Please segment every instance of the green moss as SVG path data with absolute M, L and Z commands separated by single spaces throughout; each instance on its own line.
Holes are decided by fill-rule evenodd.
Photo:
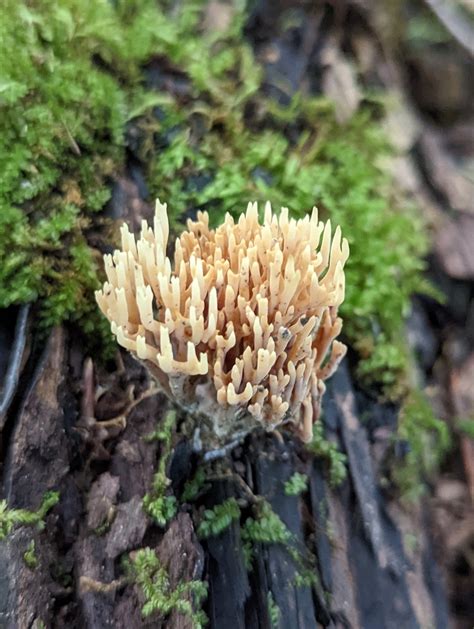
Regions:
M 268 613 L 272 629 L 277 629 L 279 625 L 280 616 L 280 612 L 279 608 L 274 599 L 273 594 L 269 591 L 267 595 L 267 599 Z
M 158 473 L 154 476 L 152 492 L 144 496 L 143 503 L 145 509 L 149 515 L 153 517 L 157 524 L 163 527 L 176 515 L 178 506 L 176 497 L 164 494 L 169 485 L 169 479 L 162 474 Z
M 255 544 L 281 544 L 288 547 L 292 537 L 291 533 L 278 515 L 273 510 L 270 504 L 262 498 L 254 505 L 254 517 L 247 517 L 241 528 L 241 535 L 243 546 L 243 550 L 246 566 L 251 571 Z
M 313 430 L 313 440 L 305 447 L 310 451 L 326 463 L 328 470 L 329 483 L 334 487 L 338 486 L 345 480 L 347 472 L 346 465 L 347 458 L 345 454 L 339 451 L 338 446 L 324 437 L 324 430 L 323 421 L 321 420 L 314 425 Z
M 211 509 L 207 509 L 203 512 L 202 517 L 198 524 L 197 531 L 198 536 L 203 539 L 213 536 L 217 536 L 230 526 L 232 522 L 240 518 L 240 507 L 236 499 L 232 497 L 226 500 L 222 503 L 215 506 Z
M 271 506 L 267 501 L 262 499 L 255 507 L 255 517 L 251 517 L 247 518 L 242 528 L 242 539 L 245 541 L 250 541 L 254 543 L 265 543 L 269 544 L 273 543 L 286 544 L 292 539 L 292 534 L 278 515 L 273 510 Z
M 98 268 L 92 250 L 87 246 L 84 231 L 90 224 L 90 215 L 102 207 L 111 194 L 104 184 L 121 152 L 125 107 L 123 95 L 115 79 L 96 67 L 91 57 L 99 47 L 99 35 L 108 3 L 96 3 L 95 10 L 79 2 L 65 2 L 59 9 L 53 1 L 25 3 L 8 0 L 3 8 L 0 30 L 2 69 L 0 133 L 2 138 L 0 149 L 0 256 L 7 261 L 0 270 L 0 307 L 37 299 L 43 301 L 42 325 L 48 327 L 67 319 L 78 321 L 99 320 L 91 306 L 90 292 L 98 285 Z M 95 19 L 101 20 L 91 28 Z
M 474 440 L 474 419 L 458 419 L 456 422 L 456 428 L 463 434 Z
M 29 544 L 27 549 L 23 555 L 26 566 L 32 570 L 36 569 L 38 564 L 38 560 L 36 554 L 35 543 L 32 539 Z
M 94 529 L 93 530 L 94 534 L 99 537 L 103 536 L 109 531 L 115 516 L 115 510 L 113 514 L 108 514 L 101 524 Z
M 195 629 L 200 629 L 208 622 L 204 613 L 200 608 L 207 595 L 207 583 L 196 580 L 179 582 L 173 590 L 171 586 L 169 576 L 156 554 L 151 548 L 144 548 L 137 551 L 130 566 L 131 578 L 141 587 L 145 600 L 142 610 L 143 617 L 147 617 L 155 613 L 166 616 L 175 611 L 188 617 Z
M 166 474 L 166 470 L 172 451 L 172 442 L 173 430 L 176 424 L 176 412 L 170 409 L 166 414 L 157 430 L 146 437 L 146 441 L 159 440 L 162 444 L 159 461 L 158 468 L 153 477 L 151 490 L 143 497 L 143 506 L 145 510 L 156 522 L 159 526 L 164 527 L 176 514 L 178 507 L 178 503 L 176 497 L 169 494 L 170 481 Z
M 197 470 L 193 477 L 185 483 L 181 497 L 181 502 L 192 502 L 210 485 L 206 485 L 206 473 L 204 467 L 200 466 Z
M 284 487 L 285 494 L 288 495 L 296 496 L 307 491 L 308 480 L 308 476 L 306 474 L 302 474 L 295 472 L 285 484 Z
M 45 493 L 42 502 L 37 511 L 32 511 L 24 509 L 9 509 L 6 500 L 0 501 L 0 541 L 10 534 L 14 527 L 19 526 L 36 526 L 41 529 L 44 525 L 44 519 L 48 512 L 59 500 L 59 493 L 54 491 Z
M 40 300 L 41 325 L 46 328 L 65 320 L 76 322 L 89 339 L 100 336 L 105 344 L 111 339 L 108 329 L 99 317 L 93 299 L 93 290 L 100 285 L 98 258 L 87 242 L 88 229 L 98 224 L 94 216 L 110 198 L 110 177 L 122 170 L 125 159 L 124 127 L 140 96 L 142 76 L 140 65 L 154 53 L 172 54 L 178 59 L 181 53 L 182 29 L 192 27 L 191 12 L 187 11 L 182 23 L 165 16 L 164 10 L 151 0 L 112 3 L 104 1 L 66 0 L 59 7 L 52 0 L 25 2 L 5 0 L 0 27 L 0 56 L 2 60 L 2 75 L 0 84 L 0 256 L 3 262 L 0 269 L 0 308 L 29 301 Z
M 316 568 L 316 561 L 314 556 L 306 546 L 300 549 L 298 541 L 278 515 L 273 510 L 269 502 L 259 495 L 257 502 L 253 505 L 254 517 L 247 517 L 241 528 L 241 534 L 244 557 L 247 569 L 251 571 L 255 544 L 279 544 L 283 546 L 291 558 L 295 568 L 295 587 L 314 587 L 320 589 Z
M 447 424 L 433 415 L 432 409 L 425 396 L 420 391 L 413 391 L 406 400 L 401 410 L 398 430 L 396 438 L 408 442 L 409 450 L 404 460 L 395 459 L 392 464 L 393 476 L 405 499 L 414 500 L 420 497 L 426 489 L 425 480 L 429 479 L 438 468 L 451 443 L 450 431 Z
M 161 442 L 166 453 L 170 450 L 173 432 L 176 425 L 177 415 L 176 411 L 174 409 L 170 409 L 165 412 L 164 416 L 159 423 L 155 431 L 145 436 L 144 440 L 148 442 L 155 441 Z

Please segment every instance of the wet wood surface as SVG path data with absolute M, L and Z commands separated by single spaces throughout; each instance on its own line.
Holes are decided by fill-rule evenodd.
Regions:
M 447 607 L 427 528 L 419 530 L 421 552 L 416 562 L 408 558 L 403 545 L 403 534 L 386 498 L 380 492 L 371 459 L 370 435 L 360 420 L 360 413 L 347 369 L 343 366 L 331 383 L 325 402 L 325 415 L 333 437 L 348 455 L 348 478 L 340 488 L 330 488 L 323 462 L 313 457 L 291 436 L 264 435 L 250 438 L 231 455 L 230 464 L 255 495 L 264 497 L 292 534 L 293 543 L 301 552 L 313 555 L 317 584 L 313 587 L 295 582 L 298 568 L 284 544 L 256 544 L 253 569 L 248 573 L 243 557 L 240 523 L 236 521 L 218 536 L 198 542 L 188 505 L 183 505 L 165 532 L 154 525 L 141 506 L 142 497 L 150 487 L 160 448 L 146 439 L 164 413 L 164 399 L 158 394 L 148 397 L 132 408 L 120 433 L 104 439 L 100 448 L 93 448 L 84 431 L 80 404 L 73 405 L 78 384 L 71 377 L 71 359 L 78 360 L 77 354 L 68 350 L 68 335 L 59 327 L 52 333 L 23 396 L 9 439 L 3 474 L 9 506 L 37 509 L 46 490 L 59 489 L 60 501 L 46 517 L 46 529 L 17 528 L 0 547 L 0 627 L 37 627 L 41 621 L 48 627 L 189 627 L 189 618 L 176 612 L 167 618 L 142 618 L 143 595 L 136 585 L 121 583 L 120 557 L 144 546 L 155 548 L 174 585 L 182 580 L 207 579 L 210 592 L 205 607 L 210 627 L 270 627 L 268 592 L 279 610 L 278 626 L 309 628 L 318 626 L 375 628 L 392 627 L 447 626 Z M 207 508 L 232 496 L 242 498 L 239 482 L 215 480 L 203 501 Z M 188 448 L 176 447 L 171 475 L 178 487 L 192 470 Z M 283 487 L 297 468 L 309 474 L 309 490 L 300 496 L 287 496 Z M 138 397 L 146 386 L 146 376 L 136 364 L 131 376 Z M 39 565 L 33 570 L 25 564 L 24 554 L 33 538 Z

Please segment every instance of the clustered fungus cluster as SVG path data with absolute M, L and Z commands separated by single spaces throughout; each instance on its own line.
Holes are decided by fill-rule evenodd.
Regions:
M 336 339 L 343 323 L 336 313 L 344 298 L 345 281 L 343 268 L 350 250 L 338 226 L 332 237 L 330 221 L 320 223 L 316 208 L 302 220 L 289 219 L 288 208 L 282 208 L 279 216 L 273 214 L 269 202 L 265 207 L 263 225 L 259 221 L 257 204 L 252 202 L 236 222 L 228 213 L 223 224 L 211 230 L 207 212 L 198 212 L 196 221 L 189 220 L 185 231 L 176 240 L 173 264 L 167 256 L 169 230 L 166 205 L 157 201 L 153 230 L 143 221 L 140 238 L 136 240 L 125 223 L 121 228 L 122 249 L 104 257 L 108 281 L 96 295 L 97 301 L 119 343 L 143 361 L 166 394 L 188 413 L 194 435 L 206 447 L 216 447 L 241 437 L 257 426 L 272 429 L 283 424 L 292 425 L 305 442 L 312 438 L 312 425 L 318 419 L 325 380 L 334 372 L 345 353 L 346 347 Z

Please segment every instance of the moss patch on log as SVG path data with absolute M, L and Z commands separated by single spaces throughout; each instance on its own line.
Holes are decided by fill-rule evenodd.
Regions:
M 9 509 L 6 500 L 0 501 L 0 541 L 4 540 L 16 526 L 38 526 L 41 530 L 44 526 L 44 519 L 51 508 L 56 505 L 59 500 L 59 493 L 52 491 L 46 493 L 39 508 L 35 511 L 24 509 Z
M 129 578 L 136 583 L 142 591 L 145 600 L 142 609 L 142 614 L 145 618 L 157 613 L 164 618 L 174 610 L 188 617 L 195 629 L 200 629 L 207 624 L 207 617 L 200 608 L 207 595 L 207 583 L 198 580 L 182 581 L 172 588 L 168 573 L 161 563 L 154 550 L 150 548 L 142 548 L 134 553 L 134 557 L 127 567 Z

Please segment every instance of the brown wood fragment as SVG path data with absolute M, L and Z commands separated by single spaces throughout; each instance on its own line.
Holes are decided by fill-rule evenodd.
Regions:
M 28 391 L 20 408 L 11 437 L 11 443 L 5 467 L 6 493 L 9 508 L 18 507 L 35 510 L 40 506 L 44 494 L 49 490 L 58 489 L 69 469 L 67 441 L 63 425 L 61 389 L 63 383 L 65 348 L 65 335 L 62 328 L 57 328 L 51 334 Z M 58 562 L 58 550 L 54 543 L 54 516 L 47 516 L 47 530 L 43 533 L 25 527 L 14 530 L 5 541 L 0 543 L 0 602 L 0 627 L 30 627 L 38 619 L 50 626 L 55 595 L 59 591 L 51 575 L 50 565 Z M 38 565 L 34 570 L 25 563 L 24 555 L 33 539 Z
M 29 508 L 38 506 L 39 498 L 48 490 L 56 489 L 69 470 L 68 445 L 63 423 L 64 417 L 61 395 L 61 389 L 64 379 L 65 347 L 65 334 L 62 328 L 56 328 L 51 335 L 23 403 L 11 439 L 11 446 L 8 453 L 5 474 L 6 493 L 10 505 Z

